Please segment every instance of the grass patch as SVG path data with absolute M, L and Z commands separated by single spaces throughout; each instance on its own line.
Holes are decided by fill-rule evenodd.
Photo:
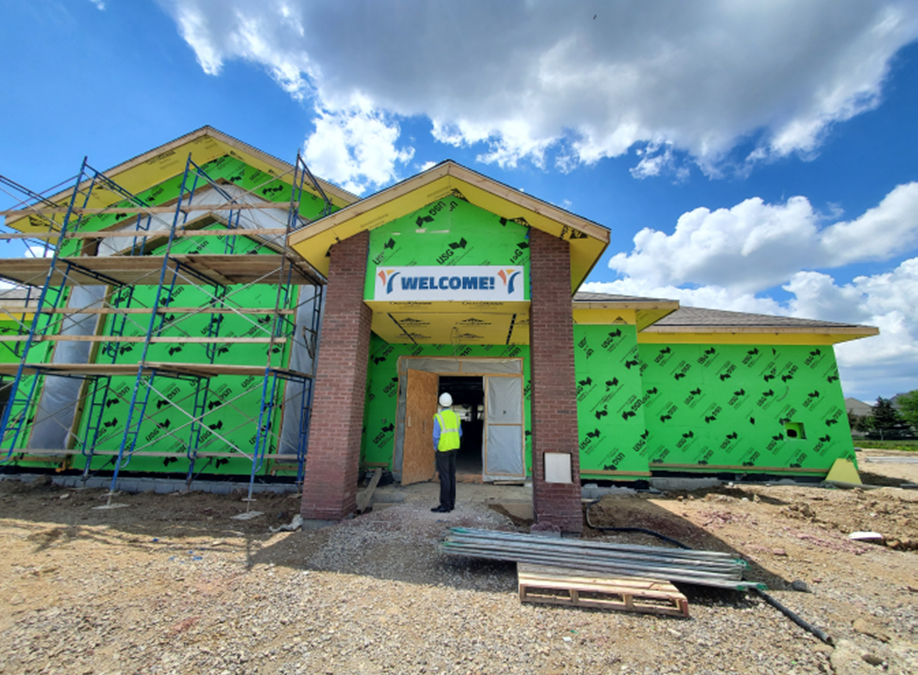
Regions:
M 901 450 L 906 451 L 918 452 L 918 440 L 883 441 L 863 439 L 854 439 L 855 446 L 860 448 L 871 449 Z

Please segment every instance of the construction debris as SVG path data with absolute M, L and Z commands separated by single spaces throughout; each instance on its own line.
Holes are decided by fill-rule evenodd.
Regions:
M 571 568 L 611 575 L 661 579 L 673 582 L 680 582 L 738 590 L 753 588 L 765 588 L 764 584 L 742 581 L 747 564 L 744 560 L 725 553 L 606 543 L 558 538 L 548 538 L 534 535 L 456 527 L 451 529 L 439 546 L 439 550 L 446 553 L 470 557 Z
M 685 617 L 689 616 L 687 598 L 668 582 L 658 580 L 632 577 L 621 577 L 615 578 L 593 575 L 579 570 L 538 565 L 518 564 L 518 585 L 520 601 L 657 614 Z

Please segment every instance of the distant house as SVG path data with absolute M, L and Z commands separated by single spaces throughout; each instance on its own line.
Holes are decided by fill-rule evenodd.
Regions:
M 846 397 L 844 400 L 846 412 L 861 417 L 871 415 L 873 411 L 873 407 L 872 405 L 851 397 Z

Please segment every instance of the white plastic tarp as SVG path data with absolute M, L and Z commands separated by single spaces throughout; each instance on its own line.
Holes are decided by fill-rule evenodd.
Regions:
M 27 448 L 32 449 L 66 449 L 83 379 L 46 375 Z M 68 341 L 58 341 L 53 352 L 52 363 L 82 364 L 88 362 L 92 344 L 88 342 Z M 78 286 L 71 289 L 67 305 L 70 308 L 100 307 L 106 291 L 106 286 Z M 75 336 L 94 335 L 99 316 L 95 314 L 65 314 L 62 323 L 61 334 Z
M 525 477 L 523 445 L 523 390 L 521 377 L 508 377 L 490 376 L 485 378 L 486 400 L 486 447 L 483 471 L 483 480 L 489 480 Z

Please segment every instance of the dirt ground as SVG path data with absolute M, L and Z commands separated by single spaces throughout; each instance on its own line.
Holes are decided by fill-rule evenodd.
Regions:
M 248 507 L 238 496 L 125 494 L 114 499 L 125 507 L 103 511 L 104 491 L 64 489 L 46 482 L 0 481 L 0 673 L 543 673 L 918 673 L 918 491 L 893 486 L 918 479 L 918 464 L 864 461 L 896 452 L 866 451 L 860 455 L 863 482 L 883 488 L 848 490 L 803 486 L 729 485 L 702 491 L 613 495 L 586 509 L 594 526 L 649 528 L 694 548 L 732 552 L 748 560 L 747 579 L 767 583 L 773 596 L 833 637 L 835 648 L 823 644 L 751 594 L 684 586 L 691 612 L 690 620 L 519 603 L 513 564 L 469 560 L 439 553 L 435 544 L 450 525 L 526 530 L 528 522 L 498 504 L 524 504 L 532 495 L 524 488 L 460 484 L 458 509 L 447 516 L 428 512 L 435 501 L 435 484 L 379 489 L 373 512 L 322 530 L 271 533 L 270 527 L 289 522 L 300 506 L 296 497 L 261 495 L 253 507 L 263 514 L 250 520 L 232 519 Z M 588 527 L 584 537 L 648 545 L 667 545 L 650 535 L 611 533 Z M 850 541 L 850 532 L 867 530 L 884 535 L 882 545 Z M 794 581 L 804 582 L 807 591 L 791 590 Z

